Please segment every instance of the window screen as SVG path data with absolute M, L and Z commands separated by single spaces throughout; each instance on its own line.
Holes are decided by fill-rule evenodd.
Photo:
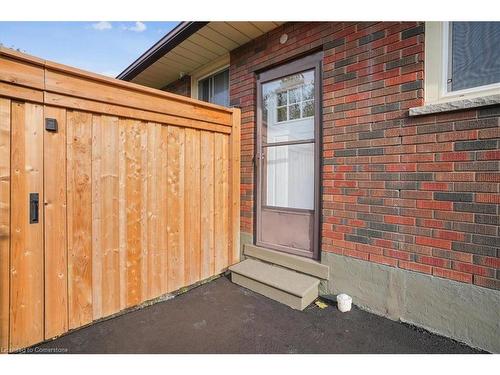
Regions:
M 215 74 L 204 79 L 199 82 L 198 93 L 199 99 L 212 103 L 221 105 L 225 106 L 229 106 L 229 70 L 225 70 Z
M 487 85 L 500 82 L 500 22 L 452 22 L 451 27 L 451 58 L 449 82 L 449 90 L 454 91 Z

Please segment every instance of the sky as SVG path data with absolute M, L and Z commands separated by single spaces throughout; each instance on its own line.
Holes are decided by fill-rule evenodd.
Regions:
M 178 22 L 143 22 L 139 21 L 127 22 L 120 22 L 96 21 L 94 22 L 0 22 L 0 43 L 6 47 L 19 49 L 23 52 L 45 59 L 68 65 L 104 75 L 115 77 L 150 47 L 178 24 Z

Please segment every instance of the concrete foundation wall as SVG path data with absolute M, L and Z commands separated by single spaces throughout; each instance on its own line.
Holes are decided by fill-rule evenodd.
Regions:
M 465 343 L 472 346 L 496 353 L 500 353 L 500 292 L 494 290 L 382 265 L 330 253 L 322 252 L 321 262 L 330 267 L 330 281 L 322 283 L 320 294 L 327 298 L 342 292 L 352 296 L 354 304 L 373 313 L 412 324 Z

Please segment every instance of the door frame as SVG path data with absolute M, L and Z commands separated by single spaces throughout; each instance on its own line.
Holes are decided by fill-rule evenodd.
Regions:
M 255 156 L 254 154 L 255 166 L 255 176 L 254 180 L 256 193 L 256 232 L 255 245 L 314 259 L 319 261 L 321 190 L 321 140 L 322 106 L 322 69 L 323 51 L 315 53 L 268 70 L 257 75 L 256 131 Z M 262 170 L 263 153 L 262 140 L 262 85 L 270 81 L 286 76 L 309 70 L 314 70 L 314 77 L 315 83 L 314 92 L 315 98 L 314 135 L 315 139 L 314 144 L 314 206 L 312 252 L 299 249 L 294 249 L 261 241 L 262 195 L 262 183 L 263 179 Z M 288 213 L 310 211 L 302 209 L 295 209 L 280 207 L 268 207 L 265 209 L 279 212 Z

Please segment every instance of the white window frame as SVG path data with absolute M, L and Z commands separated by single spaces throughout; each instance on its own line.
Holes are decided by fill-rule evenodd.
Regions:
M 424 92 L 425 98 L 425 104 L 437 104 L 450 102 L 459 100 L 470 99 L 500 94 L 500 82 L 492 84 L 455 91 L 448 91 L 450 39 L 450 22 L 426 22 L 425 37 L 425 73 L 424 82 L 425 88 Z

